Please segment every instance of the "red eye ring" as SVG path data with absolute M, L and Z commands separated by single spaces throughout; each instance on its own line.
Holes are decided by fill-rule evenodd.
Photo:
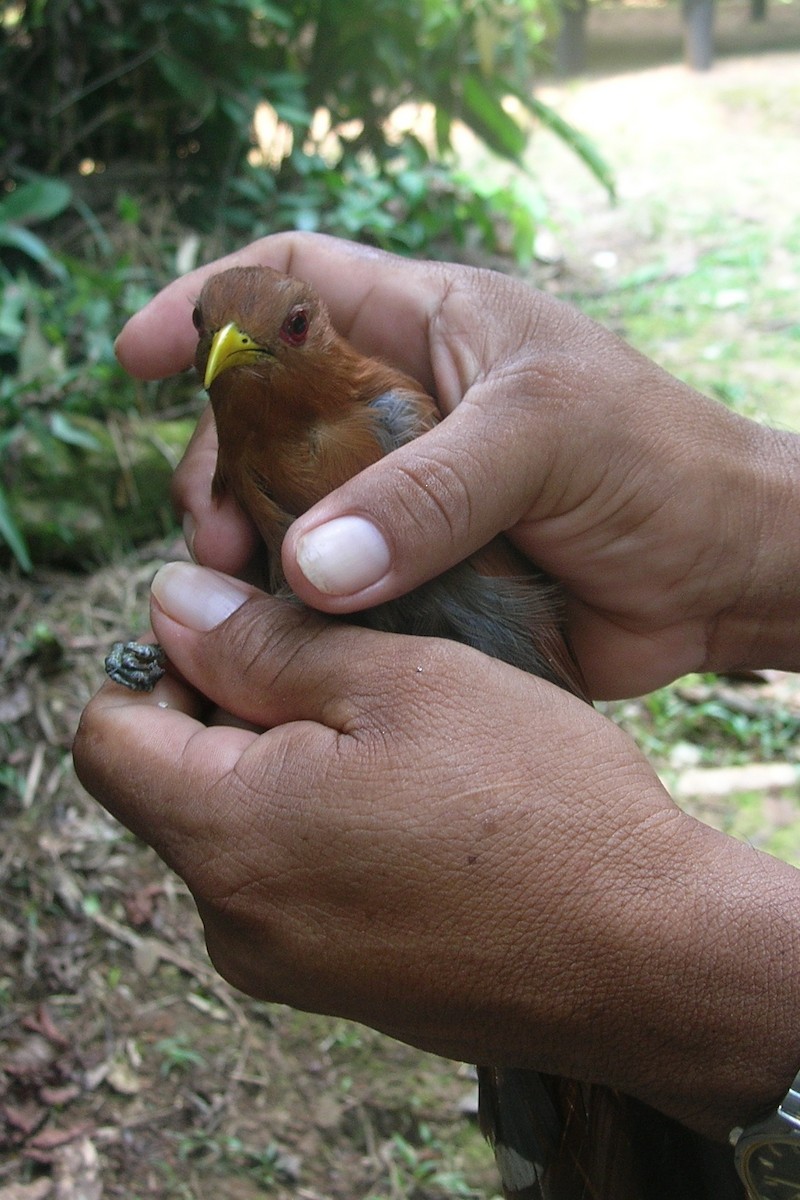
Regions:
M 310 324 L 308 310 L 304 305 L 296 305 L 291 309 L 280 330 L 280 338 L 290 345 L 297 346 L 305 342 Z

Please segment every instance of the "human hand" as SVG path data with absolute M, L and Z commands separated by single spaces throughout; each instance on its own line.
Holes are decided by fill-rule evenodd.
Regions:
M 284 572 L 299 598 L 331 614 L 356 611 L 398 595 L 452 565 L 504 530 L 526 555 L 566 585 L 570 640 L 593 696 L 618 696 L 647 691 L 689 670 L 799 665 L 796 634 L 800 596 L 795 586 L 800 515 L 794 499 L 800 464 L 799 440 L 748 422 L 686 387 L 578 312 L 511 279 L 467 268 L 406 261 L 328 238 L 291 234 L 268 238 L 173 283 L 127 325 L 117 344 L 121 361 L 135 376 L 158 377 L 188 366 L 197 340 L 189 317 L 204 277 L 233 263 L 263 263 L 307 279 L 321 291 L 337 328 L 364 352 L 385 357 L 424 383 L 448 417 L 437 428 L 356 477 L 297 520 L 283 543 Z M 197 561 L 238 573 L 255 547 L 255 533 L 230 499 L 214 505 L 209 489 L 217 450 L 212 420 L 207 412 L 175 478 L 175 493 Z M 340 575 L 341 543 L 364 529 L 364 522 L 337 522 L 350 515 L 366 518 L 386 547 L 376 554 L 374 536 L 362 548 L 358 585 Z
M 256 996 L 358 1020 L 420 1047 L 471 1061 L 527 1066 L 619 1087 L 705 1132 L 723 1137 L 728 1127 L 779 1094 L 796 1066 L 794 970 L 800 939 L 786 914 L 797 910 L 797 872 L 680 814 L 629 738 L 596 711 L 551 685 L 452 642 L 376 633 L 335 622 L 189 563 L 162 568 L 154 583 L 153 630 L 177 670 L 144 696 L 107 683 L 85 711 L 73 750 L 80 779 L 116 817 L 144 839 L 185 879 L 196 898 L 214 965 L 236 986 Z M 265 732 L 205 723 L 206 699 Z

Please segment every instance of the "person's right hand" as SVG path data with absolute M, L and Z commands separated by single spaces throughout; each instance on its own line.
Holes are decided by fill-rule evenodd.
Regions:
M 568 594 L 570 638 L 593 696 L 622 696 L 647 691 L 691 670 L 800 665 L 798 576 L 800 439 L 748 422 L 682 384 L 581 313 L 508 277 L 458 266 L 411 262 L 321 236 L 289 234 L 266 238 L 169 286 L 127 325 L 118 342 L 119 359 L 135 375 L 152 379 L 188 366 L 193 351 L 192 304 L 206 276 L 233 263 L 263 263 L 312 282 L 328 303 L 335 326 L 364 352 L 383 356 L 426 384 L 447 417 L 436 429 L 362 473 L 296 520 L 283 545 L 284 572 L 300 599 L 328 613 L 355 612 L 401 594 L 462 559 L 503 530 L 536 563 L 564 583 Z M 175 478 L 177 506 L 189 519 L 196 559 L 219 570 L 240 571 L 253 546 L 253 531 L 229 501 L 218 509 L 209 496 L 216 446 L 213 421 L 206 416 Z

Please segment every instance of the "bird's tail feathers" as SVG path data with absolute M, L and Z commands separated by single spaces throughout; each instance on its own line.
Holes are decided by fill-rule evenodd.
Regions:
M 627 1130 L 626 1098 L 608 1089 L 516 1068 L 479 1068 L 480 1104 L 479 1118 L 482 1130 L 493 1146 L 506 1200 L 642 1200 L 636 1159 Z

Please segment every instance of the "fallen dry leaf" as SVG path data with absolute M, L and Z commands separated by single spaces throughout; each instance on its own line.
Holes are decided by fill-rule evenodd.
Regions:
M 46 1004 L 40 1004 L 35 1014 L 30 1014 L 22 1019 L 22 1025 L 25 1029 L 41 1035 L 54 1045 L 66 1049 L 70 1044 L 69 1039 L 55 1024 Z
M 54 1188 L 54 1200 L 101 1200 L 103 1189 L 98 1152 L 89 1136 L 83 1136 L 61 1149 L 54 1161 L 53 1170 Z
M 26 1137 L 30 1135 L 42 1125 L 47 1118 L 47 1111 L 36 1103 L 32 1101 L 26 1104 L 15 1105 L 5 1104 L 0 1108 L 0 1112 L 8 1125 L 14 1130 Z
M 0 1200 L 45 1200 L 52 1195 L 53 1187 L 52 1181 L 48 1178 L 43 1177 L 27 1184 L 14 1183 L 0 1189 Z
M 66 1129 L 53 1127 L 43 1130 L 30 1139 L 26 1144 L 25 1151 L 26 1156 L 35 1158 L 39 1161 L 52 1161 L 52 1152 L 84 1136 L 94 1128 L 89 1122 L 82 1122 Z

